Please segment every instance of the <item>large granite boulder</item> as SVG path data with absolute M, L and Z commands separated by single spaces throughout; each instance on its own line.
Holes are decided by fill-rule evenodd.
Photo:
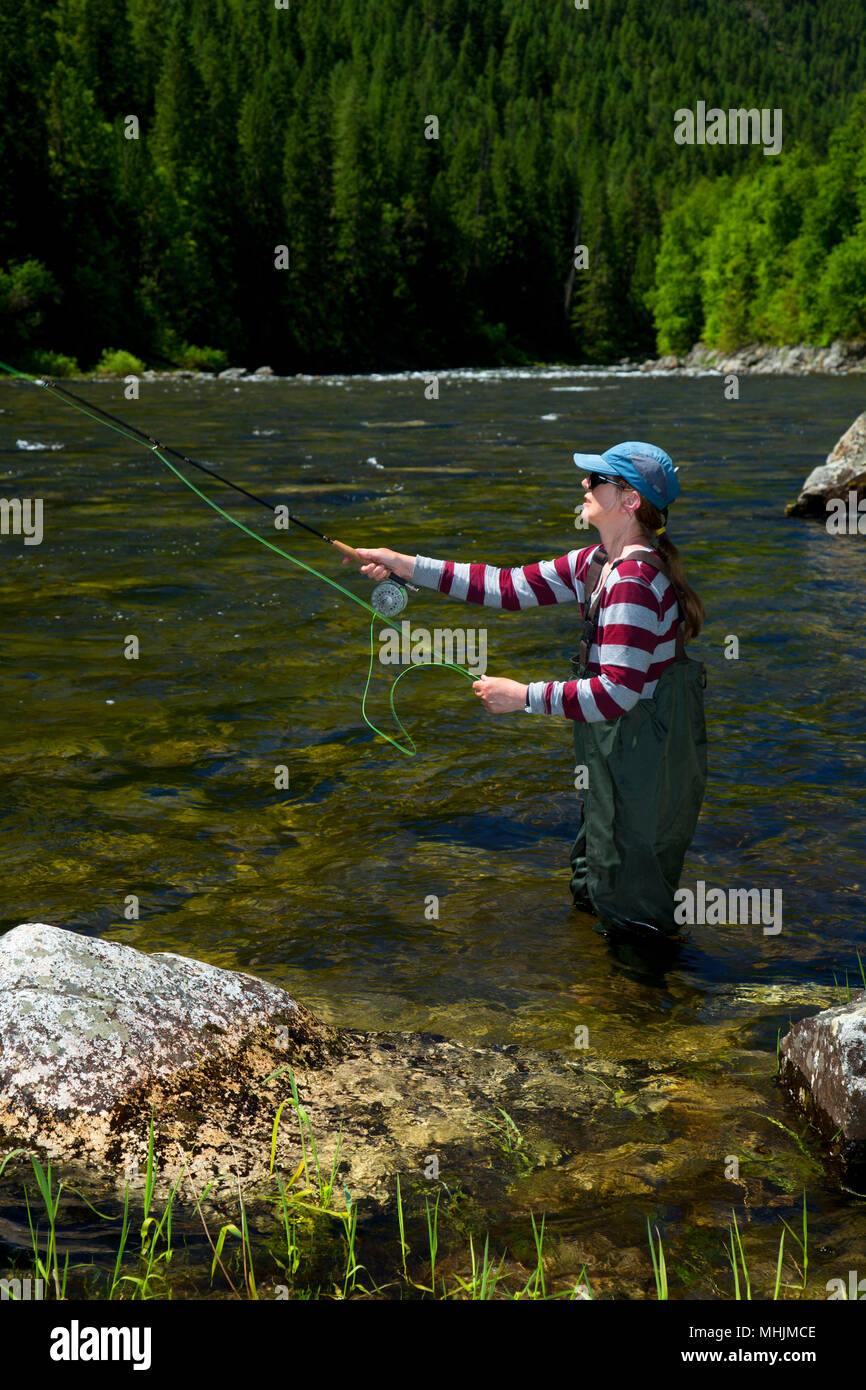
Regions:
M 291 1100 L 293 1076 L 326 1173 L 337 1157 L 337 1199 L 344 1190 L 375 1207 L 392 1204 L 397 1173 L 458 1172 L 465 1192 L 499 1193 L 521 1168 L 501 1111 L 512 1117 L 536 1169 L 570 1160 L 586 1146 L 586 1123 L 614 1106 L 610 1098 L 627 1084 L 631 1113 L 649 1115 L 666 1106 L 670 1083 L 653 1074 L 633 1081 L 623 1066 L 599 1056 L 569 1058 L 517 1046 L 470 1047 L 429 1035 L 330 1029 L 283 990 L 250 976 L 171 954 L 151 954 L 40 923 L 18 926 L 0 939 L 0 1159 L 14 1147 L 37 1152 L 93 1190 L 139 1191 L 145 1181 L 148 1132 L 152 1112 L 162 1194 L 183 1173 L 180 1195 L 190 1201 L 212 1183 L 209 1205 L 236 1203 L 238 1181 L 259 1197 L 276 1190 L 270 1156 L 275 1117 L 286 1102 L 276 1134 L 275 1173 L 294 1173 L 302 1159 L 298 1117 Z M 582 1177 L 594 1169 L 584 1157 Z
M 118 1183 L 143 1181 L 152 1108 L 167 1174 L 180 1172 L 179 1150 L 199 1149 L 191 1168 L 208 1179 L 227 1167 L 216 1155 L 245 1137 L 246 1125 L 259 1110 L 258 1091 L 263 1078 L 286 1061 L 308 1074 L 342 1051 L 338 1035 L 280 989 L 252 977 L 172 954 L 147 955 L 120 944 L 37 923 L 21 925 L 0 938 L 0 1145 L 36 1151 L 54 1162 L 109 1173 Z
M 792 1096 L 821 1131 L 849 1179 L 861 1182 L 866 1174 L 866 994 L 866 990 L 857 993 L 849 1003 L 828 1009 L 797 1022 L 780 1043 L 782 1081 Z
M 858 500 L 866 494 L 866 412 L 860 415 L 840 438 L 824 464 L 817 467 L 809 474 L 797 499 L 786 507 L 786 515 L 827 517 L 827 501 L 836 498 L 848 499 L 849 492 L 856 492 Z
M 0 938 L 0 1093 L 4 1110 L 16 1112 L 29 1130 L 50 1113 L 58 1117 L 105 1115 L 117 1101 L 144 1086 L 226 1063 L 264 1033 L 269 1044 L 280 1027 L 291 1041 L 292 1060 L 309 1066 L 319 1064 L 336 1048 L 336 1035 L 283 991 L 257 979 L 172 954 L 147 955 L 117 943 L 91 938 L 43 924 L 24 924 Z

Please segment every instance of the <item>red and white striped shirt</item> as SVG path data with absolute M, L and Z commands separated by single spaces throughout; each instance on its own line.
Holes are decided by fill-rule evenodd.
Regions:
M 586 665 L 591 674 L 585 679 L 529 683 L 530 712 L 561 715 L 568 719 L 589 722 L 612 720 L 624 715 L 642 698 L 652 698 L 662 672 L 675 661 L 677 628 L 680 618 L 674 588 L 664 574 L 638 558 L 627 556 L 606 578 L 599 608 L 595 638 Z M 595 545 L 556 558 L 509 569 L 474 563 L 456 563 L 417 556 L 412 582 L 464 601 L 507 610 L 525 609 L 577 600 L 582 616 L 586 610 L 585 578 L 591 561 L 599 547 Z

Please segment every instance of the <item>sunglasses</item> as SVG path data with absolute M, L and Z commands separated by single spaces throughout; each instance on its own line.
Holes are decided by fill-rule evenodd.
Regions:
M 589 472 L 588 476 L 590 484 L 590 490 L 594 490 L 603 483 L 610 483 L 620 490 L 627 490 L 630 485 L 615 478 L 607 475 L 602 475 L 595 472 Z

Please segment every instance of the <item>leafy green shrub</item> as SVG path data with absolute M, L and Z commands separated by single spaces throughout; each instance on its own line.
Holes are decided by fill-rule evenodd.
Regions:
M 123 376 L 142 373 L 145 369 L 145 363 L 127 351 L 112 349 L 105 349 L 93 372 L 97 376 Z
M 57 378 L 82 376 L 82 371 L 76 359 L 61 353 L 56 353 L 49 350 L 39 350 L 30 353 L 29 358 L 30 369 L 34 372 L 44 376 Z
M 199 347 L 183 342 L 171 353 L 171 359 L 174 365 L 185 370 L 218 371 L 228 366 L 228 359 L 226 353 L 220 349 L 205 347 Z

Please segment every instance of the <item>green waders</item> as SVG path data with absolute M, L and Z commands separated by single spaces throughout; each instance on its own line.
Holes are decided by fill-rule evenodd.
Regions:
M 595 722 L 574 721 L 575 766 L 587 769 L 580 828 L 571 853 L 571 889 L 576 907 L 597 913 L 603 924 L 625 929 L 638 923 L 669 934 L 676 931 L 674 894 L 699 815 L 707 778 L 706 735 L 703 700 L 704 666 L 686 657 L 680 628 L 677 645 L 677 660 L 662 673 L 652 699 L 640 699 L 630 711 L 615 720 Z M 586 663 L 595 625 L 598 601 L 587 621 L 580 655 L 571 659 L 576 678 L 590 676 Z M 655 559 L 655 568 L 662 568 L 656 551 L 646 552 Z

